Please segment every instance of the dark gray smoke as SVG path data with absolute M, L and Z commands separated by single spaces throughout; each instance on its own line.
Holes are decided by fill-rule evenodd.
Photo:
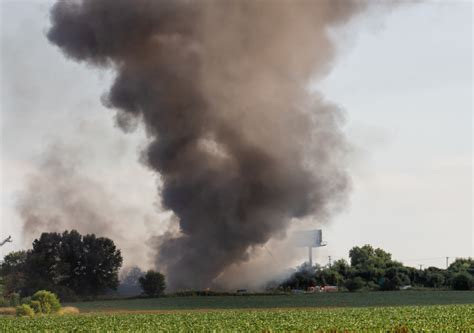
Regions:
M 158 268 L 166 270 L 170 289 L 206 287 L 230 265 L 247 260 L 251 248 L 264 244 L 273 236 L 284 233 L 291 219 L 310 216 L 325 217 L 344 199 L 348 181 L 341 160 L 345 147 L 340 128 L 341 115 L 336 108 L 307 93 L 308 80 L 320 77 L 328 71 L 334 56 L 334 47 L 327 33 L 329 28 L 345 22 L 365 7 L 364 2 L 355 0 L 267 0 L 214 0 L 83 0 L 57 1 L 51 12 L 52 25 L 47 37 L 70 58 L 100 67 L 112 67 L 118 75 L 106 98 L 106 104 L 117 111 L 118 124 L 127 131 L 138 118 L 143 122 L 152 141 L 144 153 L 146 163 L 161 176 L 163 185 L 161 189 L 162 206 L 173 211 L 179 222 L 179 233 L 168 233 L 159 239 Z

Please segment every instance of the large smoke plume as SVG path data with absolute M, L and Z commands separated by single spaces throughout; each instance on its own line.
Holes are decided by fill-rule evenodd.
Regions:
M 160 175 L 163 184 L 160 188 L 163 207 L 173 211 L 179 223 L 179 233 L 168 232 L 158 240 L 157 266 L 166 271 L 169 288 L 200 288 L 209 286 L 230 264 L 246 261 L 252 248 L 264 244 L 276 235 L 283 235 L 292 219 L 313 216 L 325 219 L 344 198 L 348 182 L 341 159 L 346 148 L 340 128 L 341 116 L 337 108 L 308 93 L 308 82 L 328 72 L 336 50 L 328 34 L 328 29 L 344 23 L 365 7 L 364 2 L 347 0 L 240 0 L 215 1 L 211 0 L 80 0 L 57 2 L 51 12 L 52 25 L 47 37 L 70 58 L 103 68 L 110 67 L 116 71 L 116 78 L 105 100 L 106 105 L 117 110 L 118 125 L 128 131 L 137 120 L 143 122 L 151 142 L 144 153 L 146 164 Z

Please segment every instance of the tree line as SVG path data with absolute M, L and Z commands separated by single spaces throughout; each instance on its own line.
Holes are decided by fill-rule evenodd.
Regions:
M 0 265 L 0 296 L 8 297 L 18 303 L 19 298 L 30 296 L 39 290 L 47 290 L 55 293 L 64 301 L 92 298 L 127 286 L 135 290 L 133 296 L 137 295 L 137 285 L 143 296 L 155 297 L 163 295 L 166 287 L 164 274 L 151 270 L 146 273 L 135 267 L 119 282 L 119 273 L 123 261 L 121 253 L 111 239 L 90 234 L 84 236 L 73 230 L 60 233 L 42 233 L 40 237 L 34 240 L 31 249 L 24 251 L 15 251 L 6 255 Z M 343 259 L 335 261 L 332 265 L 323 267 L 303 265 L 283 282 L 273 283 L 271 290 L 279 292 L 300 289 L 306 290 L 316 286 L 338 286 L 340 290 L 396 290 L 407 287 L 437 288 L 463 290 L 473 289 L 474 273 L 474 260 L 470 258 L 466 259 L 456 259 L 446 270 L 431 266 L 423 270 L 405 266 L 400 262 L 393 260 L 391 254 L 379 248 L 368 245 L 352 248 L 349 253 L 350 262 Z
M 364 290 L 398 290 L 402 288 L 437 288 L 461 290 L 469 290 L 473 288 L 474 274 L 474 260 L 470 258 L 457 258 L 446 270 L 435 267 L 429 267 L 423 270 L 405 266 L 400 262 L 393 260 L 391 254 L 379 248 L 374 248 L 368 244 L 361 247 L 353 247 L 349 253 L 350 263 L 343 259 L 335 261 L 332 265 L 324 267 L 304 265 L 279 285 L 279 289 L 287 290 L 292 289 L 301 289 L 306 290 L 311 287 L 331 285 L 351 291 Z
M 82 235 L 75 230 L 60 233 L 42 233 L 40 237 L 34 240 L 31 249 L 24 251 L 14 251 L 5 256 L 0 266 L 0 272 L 3 296 L 18 295 L 22 297 L 32 295 L 39 290 L 48 290 L 54 292 L 63 300 L 72 300 L 80 298 L 95 297 L 106 293 L 111 290 L 116 290 L 119 285 L 119 271 L 122 265 L 123 259 L 120 251 L 111 239 L 104 237 L 97 237 L 93 234 Z M 154 296 L 162 294 L 165 287 L 163 274 L 149 270 L 145 275 L 137 278 L 145 293 Z

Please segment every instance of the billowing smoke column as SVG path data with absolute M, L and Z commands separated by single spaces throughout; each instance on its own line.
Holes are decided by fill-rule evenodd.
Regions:
M 161 176 L 162 184 L 160 188 L 163 207 L 173 211 L 179 222 L 179 233 L 167 233 L 159 239 L 158 268 L 166 270 L 170 289 L 206 287 L 231 264 L 247 260 L 250 248 L 266 243 L 274 235 L 283 235 L 291 219 L 309 216 L 324 217 L 343 199 L 348 181 L 340 162 L 344 150 L 344 140 L 339 129 L 340 115 L 336 108 L 309 94 L 307 88 L 310 79 L 314 80 L 327 72 L 334 55 L 334 48 L 327 34 L 328 28 L 343 23 L 364 7 L 363 2 L 346 0 L 310 0 L 306 1 L 268 0 L 217 1 L 207 0 L 84 0 L 57 2 L 51 12 L 52 26 L 48 33 L 49 40 L 61 48 L 68 57 L 101 67 L 111 67 L 118 73 L 106 99 L 106 104 L 117 111 L 118 125 L 128 131 L 137 120 L 143 121 L 151 142 L 144 153 L 146 163 Z

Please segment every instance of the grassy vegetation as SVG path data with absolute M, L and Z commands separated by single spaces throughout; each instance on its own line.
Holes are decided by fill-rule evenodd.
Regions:
M 297 295 L 249 296 L 218 296 L 196 297 L 170 297 L 147 299 L 139 299 L 81 302 L 66 304 L 79 308 L 81 312 L 111 311 L 118 310 L 130 310 L 134 311 L 145 310 L 169 310 L 192 309 L 216 309 L 289 308 L 326 307 L 354 307 L 387 306 L 430 305 L 474 304 L 474 291 L 397 291 L 395 292 L 336 293 L 324 293 Z
M 424 331 L 469 331 L 474 330 L 474 305 L 451 305 L 446 306 L 359 308 L 315 309 L 269 310 L 227 310 L 204 312 L 195 311 L 151 314 L 100 314 L 57 316 L 49 316 L 30 318 L 0 318 L 0 331 L 5 332 L 38 331 L 46 331 L 50 332 L 65 331 L 87 332 L 96 331 L 127 331 L 142 332 L 165 331 L 301 331 L 366 331 L 405 332 L 409 330 Z
M 312 331 L 318 332 L 367 331 L 403 332 L 412 331 L 474 331 L 474 292 L 434 291 L 405 291 L 399 292 L 331 293 L 306 294 L 302 295 L 246 296 L 168 297 L 149 299 L 137 299 L 72 303 L 82 312 L 67 311 L 60 315 L 39 316 L 32 318 L 17 318 L 10 316 L 0 316 L 0 332 L 31 332 L 46 331 L 50 332 L 69 331 L 81 332 L 100 331 L 126 331 L 143 332 L 166 331 Z

